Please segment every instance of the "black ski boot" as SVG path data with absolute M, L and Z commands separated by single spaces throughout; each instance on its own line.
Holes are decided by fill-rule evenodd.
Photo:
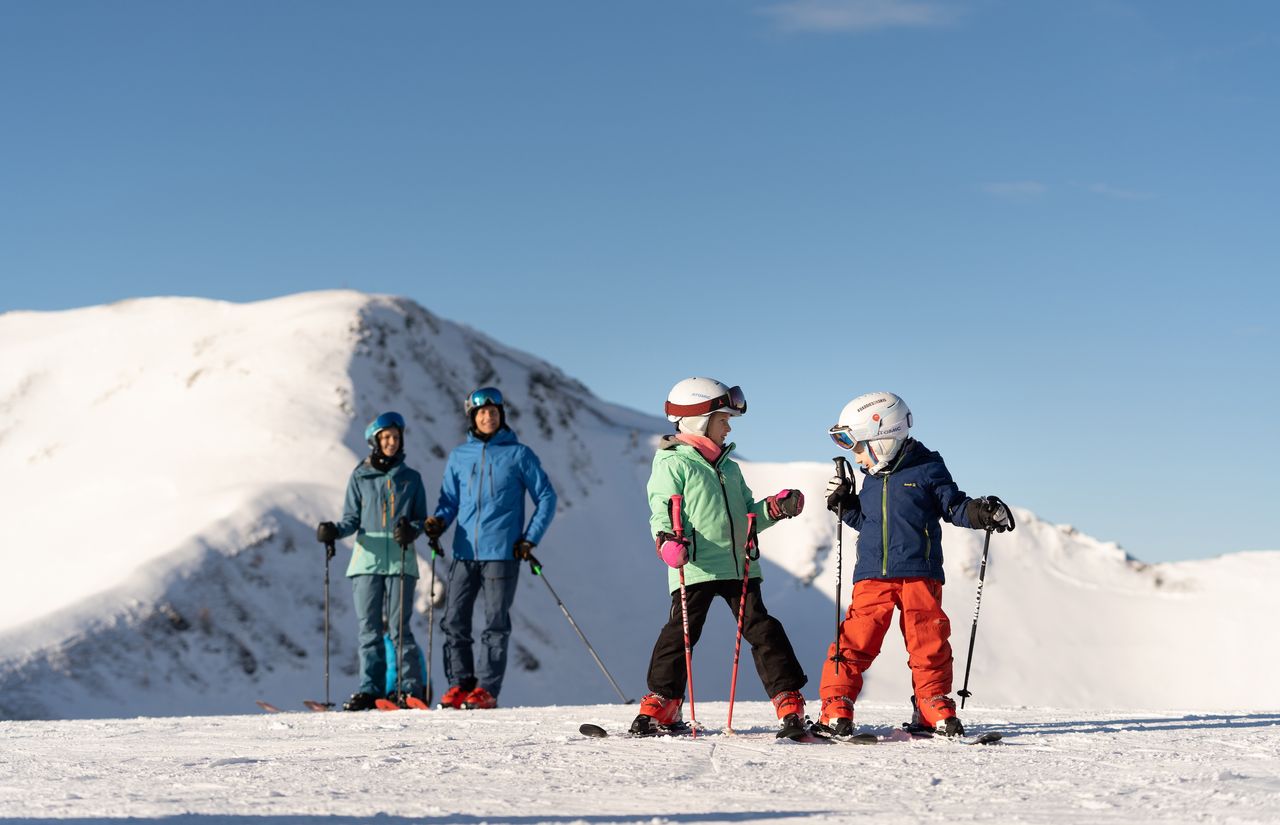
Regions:
M 831 720 L 825 727 L 830 731 L 830 735 L 841 737 L 848 737 L 853 735 L 853 719 L 845 717 L 838 717 Z
M 660 725 L 655 718 L 641 713 L 633 721 L 629 729 L 629 734 L 634 737 L 660 736 L 685 734 L 691 732 L 691 727 L 682 720 L 678 719 L 670 725 Z
M 799 714 L 793 713 L 785 715 L 780 723 L 780 728 L 775 736 L 778 738 L 797 739 L 805 736 L 808 732 L 805 722 Z
M 343 711 L 364 711 L 374 709 L 377 697 L 371 694 L 360 692 L 356 692 L 343 704 Z
M 952 716 L 939 721 L 936 730 L 937 734 L 942 736 L 949 737 L 964 736 L 965 732 L 961 721 L 956 717 Z

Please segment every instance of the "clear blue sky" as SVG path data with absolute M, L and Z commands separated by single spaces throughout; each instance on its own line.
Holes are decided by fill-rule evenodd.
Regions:
M 744 386 L 751 406 L 733 436 L 749 458 L 827 461 L 835 452 L 824 432 L 849 397 L 880 388 L 901 393 L 916 413 L 916 435 L 943 455 L 968 493 L 993 493 L 1157 561 L 1280 547 L 1275 531 L 1280 233 L 1280 6 L 1270 2 L 812 0 L 741 2 L 17 2 L 0 2 L 0 309 L 58 309 L 147 295 L 198 295 L 241 301 L 338 286 L 401 295 L 552 361 L 607 399 L 655 412 L 677 378 L 707 373 Z

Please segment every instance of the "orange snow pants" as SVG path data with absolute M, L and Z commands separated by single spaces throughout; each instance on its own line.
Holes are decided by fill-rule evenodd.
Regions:
M 899 578 L 883 580 L 866 579 L 855 583 L 851 604 L 840 627 L 840 654 L 844 662 L 831 661 L 837 650 L 831 644 L 821 679 L 820 694 L 823 701 L 839 697 L 856 700 L 863 685 L 862 673 L 868 669 L 880 651 L 882 642 L 892 620 L 895 607 L 901 611 L 900 626 L 906 643 L 915 696 L 929 723 L 934 725 L 937 720 L 930 718 L 929 699 L 950 693 L 953 679 L 953 658 L 949 641 L 950 623 L 941 606 L 942 583 L 926 578 Z

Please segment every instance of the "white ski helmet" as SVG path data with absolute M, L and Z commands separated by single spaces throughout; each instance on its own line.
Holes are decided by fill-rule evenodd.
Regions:
M 712 412 L 724 411 L 731 416 L 743 415 L 748 407 L 740 386 L 730 387 L 714 379 L 702 377 L 691 377 L 678 382 L 669 392 L 664 409 L 669 421 L 676 423 L 679 431 L 704 436 Z
M 887 392 L 876 392 L 862 395 L 852 400 L 843 408 L 836 425 L 829 429 L 829 433 L 835 443 L 843 449 L 860 453 L 864 449 L 868 450 L 873 463 L 869 469 L 871 473 L 879 472 L 896 456 L 906 439 L 913 421 L 911 412 L 903 400 L 895 394 Z

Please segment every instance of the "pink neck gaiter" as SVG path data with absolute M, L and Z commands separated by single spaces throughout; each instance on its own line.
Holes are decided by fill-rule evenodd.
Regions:
M 710 463 L 714 463 L 720 456 L 722 452 L 722 448 L 709 438 L 705 436 L 683 433 L 678 433 L 675 440 L 693 447 Z

